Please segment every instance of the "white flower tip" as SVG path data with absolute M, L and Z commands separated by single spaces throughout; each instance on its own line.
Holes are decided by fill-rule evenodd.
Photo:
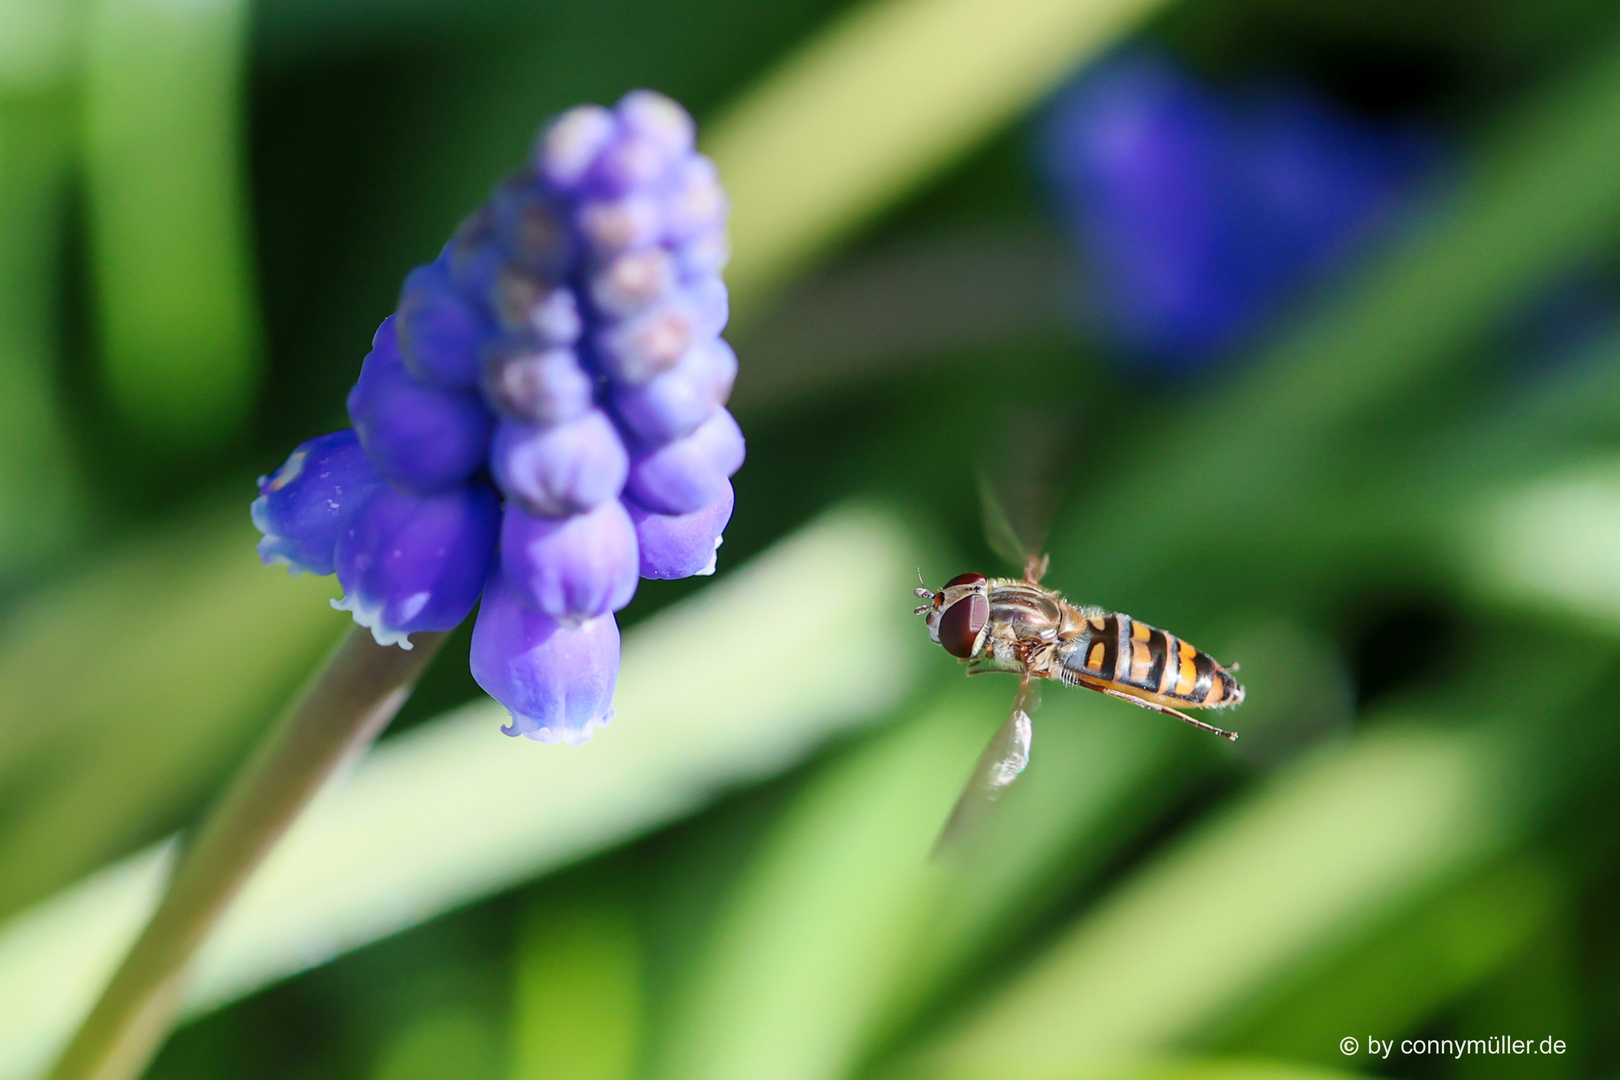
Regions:
M 385 647 L 396 645 L 403 650 L 410 651 L 414 646 L 409 640 L 407 632 L 382 626 L 381 621 L 383 604 L 367 605 L 356 596 L 346 594 L 341 598 L 328 601 L 335 610 L 350 612 L 355 622 L 371 631 L 374 639 L 379 646 Z
M 508 711 L 512 722 L 499 730 L 510 737 L 522 736 L 533 741 L 550 744 L 563 743 L 576 747 L 592 740 L 596 729 L 607 726 L 614 718 L 614 710 L 610 707 L 604 716 L 587 720 L 581 728 L 541 726 L 529 728 L 525 725 L 537 723 L 534 718 L 524 716 Z

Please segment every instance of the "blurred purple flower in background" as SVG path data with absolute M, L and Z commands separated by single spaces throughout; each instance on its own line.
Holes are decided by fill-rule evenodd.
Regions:
M 639 576 L 664 579 L 710 573 L 734 501 L 729 479 L 744 461 L 742 432 L 724 406 L 736 374 L 737 358 L 719 335 L 729 317 L 723 269 L 728 205 L 712 162 L 695 152 L 693 122 L 679 105 L 653 92 L 635 91 L 610 110 L 589 105 L 566 112 L 542 132 L 529 167 L 503 182 L 432 262 L 407 275 L 397 312 L 381 324 L 347 404 L 354 428 L 308 441 L 261 488 L 252 508 L 263 561 L 317 574 L 337 573 L 346 595 L 335 602 L 383 643 L 409 648 L 409 633 L 454 629 L 483 597 L 472 643 L 472 674 L 513 716 L 505 733 L 578 744 L 609 719 L 620 644 L 613 613 L 630 602 Z
M 1158 52 L 1131 52 L 1094 65 L 1054 100 L 1037 133 L 1038 165 L 1052 191 L 1056 210 L 1080 249 L 1085 265 L 1087 315 L 1135 364 L 1181 375 L 1209 367 L 1237 351 L 1303 284 L 1332 268 L 1393 208 L 1413 178 L 1436 159 L 1435 140 L 1406 127 L 1377 126 L 1298 86 L 1261 82 L 1236 93 L 1217 92 Z

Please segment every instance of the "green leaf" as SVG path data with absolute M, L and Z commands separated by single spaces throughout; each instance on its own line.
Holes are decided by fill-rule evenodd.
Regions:
M 84 108 L 85 177 L 103 364 L 114 405 L 124 423 L 157 443 L 193 451 L 216 445 L 241 433 L 258 389 L 261 349 L 244 176 L 245 70 L 249 4 L 244 0 L 88 0 Z
M 1501 703 L 1499 718 L 1466 725 L 1383 724 L 1343 749 L 1331 748 L 1289 769 L 1184 839 L 1125 882 L 923 1057 L 949 1072 L 995 1067 L 1041 1075 L 1075 1068 L 1097 1056 L 1152 1051 L 1195 1040 L 1322 957 L 1354 946 L 1515 847 L 1558 806 L 1606 773 L 1619 749 L 1613 736 L 1584 723 L 1588 707 L 1572 698 L 1607 681 L 1595 662 L 1557 676 L 1562 698 L 1554 701 L 1544 685 Z M 1536 724 L 1522 722 L 1526 706 L 1536 709 Z
M 802 47 L 709 128 L 704 147 L 716 159 L 733 204 L 730 285 L 742 312 L 837 242 L 907 196 L 1032 106 L 1086 58 L 1102 51 L 1159 5 L 1153 0 L 1029 0 L 1012 6 L 984 0 L 867 0 Z
M 187 1007 L 195 1013 L 689 813 L 726 788 L 777 773 L 833 734 L 881 717 L 909 692 L 926 645 L 903 602 L 920 543 L 889 514 L 868 507 L 833 511 L 763 556 L 626 634 L 614 723 L 583 748 L 541 745 L 499 735 L 506 712 L 487 700 L 381 743 L 348 778 L 322 793 L 281 842 L 199 955 Z M 21 1080 L 53 1053 L 97 987 L 137 929 L 141 898 L 153 899 L 164 865 L 149 853 L 0 930 L 0 996 L 17 1008 L 0 1010 L 0 1079 Z M 40 981 L 72 988 L 76 993 L 36 994 Z M 816 603 L 793 603 L 810 589 Z
M 634 920 L 621 898 L 597 894 L 571 898 L 554 907 L 550 898 L 531 906 L 517 951 L 511 1080 L 635 1080 L 645 1010 L 641 951 Z

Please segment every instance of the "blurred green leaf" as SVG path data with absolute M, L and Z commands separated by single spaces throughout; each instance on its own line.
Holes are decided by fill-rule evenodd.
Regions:
M 481 1011 L 468 1007 L 435 1010 L 417 1018 L 390 1040 L 371 1075 L 372 1080 L 443 1080 L 449 1076 L 459 1080 L 495 1080 L 502 1075 L 499 1047 L 500 1035 L 493 1021 Z
M 1600 686 L 1597 665 L 1577 656 L 1550 686 L 1525 689 L 1498 702 L 1496 718 L 1459 728 L 1385 724 L 1344 748 L 1328 750 L 1281 773 L 1271 784 L 1183 840 L 1086 916 L 924 1058 L 950 1071 L 995 1066 L 1052 1073 L 1095 1057 L 1170 1047 L 1204 1035 L 1225 1018 L 1331 950 L 1345 950 L 1521 842 L 1575 791 L 1605 775 L 1617 749 L 1615 735 L 1584 725 L 1586 707 L 1571 708 L 1582 689 Z M 1535 708 L 1536 723 L 1523 720 L 1526 706 Z
M 52 380 L 59 349 L 61 253 L 71 149 L 67 128 L 72 114 L 67 94 L 53 87 L 5 93 L 5 57 L 0 54 L 0 581 L 10 582 L 22 567 L 42 562 L 76 534 L 84 513 L 82 484 L 70 455 L 60 405 Z M 11 25 L 0 38 L 9 41 L 28 37 L 26 27 Z
M 62 87 L 74 73 L 82 4 L 77 0 L 0 0 L 0 98 L 15 93 L 26 95 Z
M 506 712 L 487 700 L 384 742 L 346 779 L 323 793 L 280 843 L 200 954 L 188 997 L 191 1012 L 214 1008 L 253 989 L 688 813 L 727 787 L 773 774 L 834 733 L 880 717 L 910 690 L 917 658 L 914 621 L 896 598 L 919 553 L 919 540 L 890 515 L 874 509 L 846 508 L 831 514 L 626 635 L 614 724 L 583 748 L 544 746 L 499 736 Z M 137 896 L 153 896 L 161 865 L 141 854 L 138 867 L 62 899 L 71 915 L 50 902 L 0 931 L 0 954 L 18 957 L 16 966 L 0 966 L 0 1001 L 23 1001 L 30 1007 L 0 1014 L 0 1078 L 20 1080 L 52 1054 L 88 1001 L 76 998 L 29 999 L 27 988 L 40 979 L 60 979 L 71 987 L 96 987 L 130 939 L 104 935 L 95 951 L 79 942 L 80 926 L 106 925 Z M 781 629 L 782 598 L 800 594 L 808 581 L 840 583 L 797 612 L 789 634 Z M 844 650 L 838 664 L 805 661 L 795 643 L 837 640 Z
M 559 905 L 534 904 L 529 911 L 516 957 L 517 966 L 511 1080 L 634 1080 L 643 1039 L 642 958 L 635 923 L 626 905 L 612 897 L 595 895 Z
M 193 452 L 240 435 L 257 393 L 261 355 L 244 165 L 247 0 L 87 0 L 84 105 L 85 178 L 101 349 L 108 390 L 122 422 L 151 440 Z
M 999 802 L 982 835 L 971 839 L 964 866 L 929 862 L 928 853 L 983 745 L 1009 710 L 1014 685 L 1008 680 L 961 680 L 955 668 L 934 657 L 949 686 L 901 729 L 835 759 L 820 771 L 770 833 L 719 914 L 708 953 L 673 993 L 678 1005 L 658 1048 L 653 1075 L 665 1078 L 744 1076 L 827 1078 L 842 1076 L 939 1000 L 955 978 L 1024 931 L 1057 889 L 1095 871 L 1173 795 L 1182 733 L 1123 714 L 1113 702 L 1054 689 L 1037 716 L 1032 763 L 1022 779 Z M 1048 862 L 1053 849 L 1070 853 L 1059 873 Z
M 1595 459 L 1503 495 L 1481 506 L 1460 531 L 1457 540 L 1475 595 L 1516 607 L 1533 607 L 1579 620 L 1612 635 L 1620 630 L 1620 459 Z
M 705 148 L 716 159 L 733 203 L 732 231 L 733 259 L 726 277 L 742 313 L 820 253 L 912 192 L 1034 104 L 1086 57 L 1102 51 L 1158 5 L 1154 0 L 1028 0 L 1012 5 L 980 0 L 869 0 L 846 14 L 794 54 L 710 127 Z
M 1536 1075 L 1551 1078 L 1591 1074 L 1596 1055 L 1590 1052 L 1597 1029 L 1590 1018 L 1593 1011 L 1586 1000 L 1590 959 L 1579 940 L 1578 914 L 1572 897 L 1565 896 L 1552 918 L 1546 919 L 1514 959 L 1478 988 L 1457 1011 L 1451 1025 L 1456 1032 L 1533 1031 L 1540 1038 L 1551 1036 L 1565 1042 L 1565 1053 L 1538 1057 L 1535 1066 Z M 1507 1056 L 1469 1055 L 1458 1062 L 1458 1080 L 1492 1080 L 1522 1076 L 1526 1070 L 1521 1062 Z
M 276 701 L 291 690 L 340 633 L 346 620 L 325 606 L 335 584 L 329 579 L 289 576 L 260 564 L 242 499 L 175 518 L 110 552 L 94 565 L 14 612 L 0 638 L 0 778 L 13 796 L 26 793 L 0 822 L 0 913 L 14 911 L 166 829 L 205 794 L 204 784 L 245 748 L 254 726 L 273 717 Z
M 940 870 L 927 862 L 927 852 L 982 741 L 1006 707 L 1002 686 L 946 696 L 905 726 L 853 751 L 820 772 L 768 839 L 723 913 L 714 939 L 689 984 L 675 991 L 675 1007 L 651 1075 L 669 1080 L 769 1076 L 782 1080 L 845 1075 L 859 1049 L 858 1036 L 881 1001 L 919 926 L 915 916 Z
M 1441 192 L 1387 256 L 1369 263 L 1225 392 L 1184 408 L 1166 437 L 1143 441 L 1136 466 L 1085 504 L 1087 518 L 1133 522 L 1132 529 L 1057 528 L 1053 536 L 1074 539 L 1054 546 L 1053 573 L 1060 580 L 1070 567 L 1098 567 L 1109 583 L 1147 580 L 1186 545 L 1209 534 L 1268 520 L 1314 482 L 1342 450 L 1342 425 L 1423 389 L 1443 393 L 1444 379 L 1475 358 L 1466 347 L 1557 276 L 1593 258 L 1620 231 L 1620 41 L 1602 42 L 1589 62 L 1529 101 L 1481 149 L 1456 190 Z M 1383 447 L 1385 462 L 1401 450 L 1399 440 Z
M 1564 874 L 1536 856 L 1517 855 L 1489 868 L 1423 906 L 1409 919 L 1294 982 L 1276 985 L 1267 999 L 1211 1040 L 1226 1050 L 1325 1064 L 1344 1063 L 1337 1041 L 1348 1034 L 1389 1038 L 1412 1033 L 1466 991 L 1501 969 L 1541 935 L 1567 903 L 1569 884 Z M 1475 1028 L 1469 1033 L 1527 1029 L 1525 1017 L 1517 1016 L 1496 1026 Z
M 41 906 L 9 921 L 0 930 L 0 1045 L 0 1075 L 21 1080 L 33 1076 L 86 1015 L 114 965 L 144 925 L 158 901 L 173 859 L 173 843 L 158 845 L 99 872 Z

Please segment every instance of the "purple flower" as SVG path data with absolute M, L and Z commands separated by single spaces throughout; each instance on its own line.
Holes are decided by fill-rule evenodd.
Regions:
M 505 582 L 521 603 L 560 622 L 575 624 L 622 609 L 634 595 L 638 576 L 637 532 L 629 514 L 618 498 L 611 498 L 589 512 L 556 519 L 535 517 L 517 505 L 507 505 L 500 534 L 500 562 Z
M 418 492 L 434 492 L 462 484 L 485 464 L 493 421 L 486 406 L 473 394 L 435 389 L 417 382 L 405 368 L 397 350 L 394 319 L 392 315 L 379 329 L 372 352 L 365 358 L 360 376 L 348 398 L 348 411 L 368 457 L 382 474 L 399 485 Z
M 1373 125 L 1300 88 L 1278 84 L 1256 84 L 1237 92 L 1216 91 L 1160 53 L 1134 51 L 1095 65 L 1057 97 L 1038 135 L 1038 153 L 1059 213 L 1074 235 L 1087 266 L 1087 311 L 1103 332 L 1124 347 L 1126 358 L 1167 371 L 1186 372 L 1213 365 L 1239 348 L 1296 293 L 1300 283 L 1336 263 L 1396 203 L 1403 189 L 1434 154 L 1408 130 Z
M 710 572 L 734 499 L 728 478 L 743 464 L 744 438 L 724 406 L 736 374 L 736 357 L 720 336 L 730 312 L 723 282 L 728 204 L 712 162 L 696 153 L 691 117 L 665 96 L 637 90 L 611 111 L 590 105 L 565 113 L 541 132 L 529 166 L 502 182 L 432 261 L 407 275 L 397 312 L 381 324 L 348 402 L 356 430 L 306 444 L 262 490 L 252 509 L 265 559 L 338 576 L 346 594 L 340 603 L 382 643 L 409 647 L 408 634 L 456 626 L 483 596 L 473 644 L 473 674 L 514 716 L 507 733 L 577 743 L 610 717 L 619 641 L 612 614 L 630 602 L 639 577 L 671 578 Z
M 276 473 L 259 481 L 260 496 L 250 506 L 252 521 L 263 535 L 257 549 L 265 565 L 286 564 L 293 575 L 306 572 L 324 576 L 334 572 L 334 553 L 339 537 L 357 510 L 383 481 L 367 459 L 352 428 L 311 439 L 296 449 Z
M 729 344 L 716 337 L 694 344 L 674 367 L 642 385 L 618 389 L 613 398 L 619 420 L 641 442 L 651 445 L 681 439 L 695 431 L 729 396 L 737 373 L 737 359 Z
M 398 349 L 407 371 L 424 384 L 450 390 L 475 389 L 481 374 L 480 350 L 488 334 L 487 319 L 473 302 L 450 287 L 449 273 L 441 263 L 436 262 L 417 267 L 407 276 L 401 295 L 397 320 Z
M 473 633 L 470 658 L 472 674 L 481 687 L 510 710 L 512 723 L 501 731 L 544 742 L 564 741 L 576 745 L 589 739 L 594 727 L 605 725 L 613 718 L 611 699 L 619 662 L 619 633 L 613 617 L 607 614 L 577 626 L 568 626 L 524 606 L 498 576 L 487 585 Z
M 551 427 L 503 421 L 498 427 L 490 456 L 494 475 L 504 493 L 538 516 L 558 517 L 587 512 L 620 493 L 629 469 L 629 456 L 609 417 L 597 408 L 575 420 Z
M 733 510 L 734 492 L 728 482 L 723 497 L 714 503 L 685 515 L 665 515 L 648 511 L 632 502 L 625 503 L 635 528 L 641 576 L 650 579 L 675 579 L 714 573 L 723 532 Z
M 359 509 L 336 543 L 335 569 L 346 595 L 331 602 L 336 609 L 350 611 L 359 624 L 371 629 L 379 644 L 397 644 L 409 649 L 409 633 L 453 629 L 472 611 L 494 556 L 500 510 L 493 491 L 481 482 L 430 495 L 413 495 L 382 484 Z
M 741 465 L 745 452 L 744 439 L 736 421 L 727 410 L 719 408 L 691 434 L 681 439 L 654 447 L 633 459 L 626 489 L 630 497 L 647 509 L 666 514 L 686 514 L 717 502 L 728 486 L 727 481 Z

